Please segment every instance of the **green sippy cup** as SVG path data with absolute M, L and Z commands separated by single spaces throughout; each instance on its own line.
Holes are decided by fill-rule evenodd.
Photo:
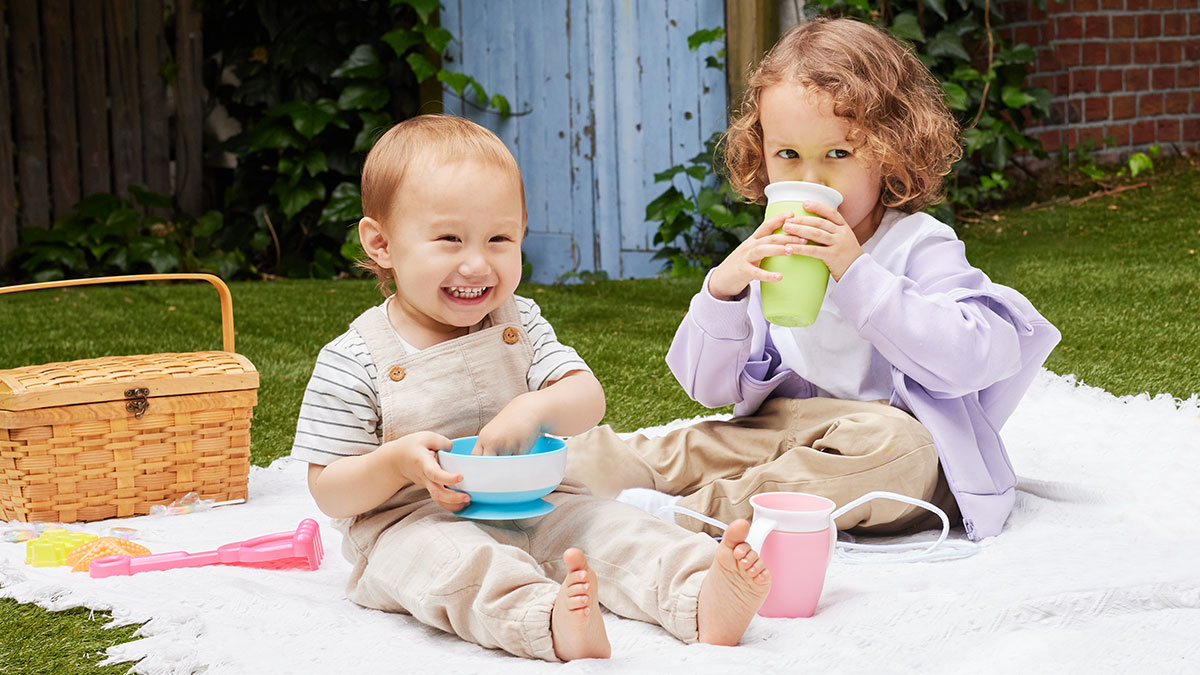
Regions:
M 823 261 L 807 255 L 768 256 L 761 261 L 761 269 L 782 274 L 782 279 L 775 282 L 762 282 L 760 287 L 763 314 L 767 321 L 776 325 L 790 327 L 807 327 L 816 320 L 825 295 L 830 271 Z M 765 212 L 766 220 L 782 212 L 793 212 L 796 216 L 813 215 L 803 209 L 803 201 L 814 201 L 837 207 L 842 201 L 842 195 L 834 189 L 814 183 L 795 181 L 782 181 L 766 185 L 765 192 L 768 201 Z M 781 227 L 776 233 L 784 232 Z

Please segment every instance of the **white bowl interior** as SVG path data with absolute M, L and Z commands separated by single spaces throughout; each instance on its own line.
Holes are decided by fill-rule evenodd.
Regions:
M 565 474 L 566 456 L 566 443 L 554 437 L 541 436 L 528 455 L 480 456 L 470 454 L 475 445 L 476 436 L 454 439 L 452 450 L 438 452 L 439 463 L 446 471 L 463 475 L 463 480 L 450 487 L 470 494 L 473 503 L 514 503 L 535 500 L 553 491 L 561 482 Z

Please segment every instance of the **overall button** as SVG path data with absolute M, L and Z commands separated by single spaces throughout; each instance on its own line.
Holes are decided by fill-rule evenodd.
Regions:
M 503 339 L 508 344 L 515 344 L 519 339 L 519 334 L 517 329 L 510 326 L 503 331 Z
M 399 381 L 403 380 L 406 374 L 404 368 L 397 366 L 393 366 L 389 372 L 389 376 L 392 381 Z

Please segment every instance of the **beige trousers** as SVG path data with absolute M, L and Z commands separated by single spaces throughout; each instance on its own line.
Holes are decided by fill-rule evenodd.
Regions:
M 583 494 L 556 492 L 545 498 L 557 507 L 542 517 L 508 521 L 475 521 L 462 519 L 427 500 L 399 522 L 376 531 L 368 519 L 349 529 L 349 545 L 364 546 L 348 596 L 358 604 L 387 611 L 406 612 L 426 624 L 451 632 L 485 647 L 501 649 L 519 656 L 556 661 L 550 627 L 550 613 L 566 569 L 561 556 L 569 546 L 582 549 L 598 579 L 600 604 L 619 616 L 655 623 L 686 643 L 698 641 L 697 606 L 701 583 L 719 545 L 710 537 L 673 526 L 632 506 Z
M 606 425 L 569 439 L 567 476 L 585 483 L 597 496 L 616 496 L 622 489 L 640 487 L 683 496 L 679 505 L 724 521 L 753 517 L 749 497 L 764 491 L 796 491 L 826 496 L 840 506 L 874 490 L 885 490 L 932 502 L 947 512 L 953 526 L 961 519 L 940 467 L 936 450 L 929 432 L 912 416 L 881 401 L 865 402 L 821 398 L 801 399 L 776 398 L 767 401 L 755 414 L 723 421 L 706 421 L 651 439 L 637 433 L 624 440 Z M 890 500 L 873 500 L 842 515 L 837 521 L 838 529 L 878 534 L 906 533 L 941 526 L 937 516 L 921 508 Z M 680 513 L 676 522 L 690 529 L 719 535 L 716 529 Z

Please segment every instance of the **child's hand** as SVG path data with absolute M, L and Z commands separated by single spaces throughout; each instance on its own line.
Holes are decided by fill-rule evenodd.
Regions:
M 826 264 L 834 281 L 838 281 L 850 266 L 863 252 L 856 235 L 836 208 L 825 204 L 814 202 L 805 202 L 803 208 L 814 216 L 797 216 L 786 219 L 783 226 L 786 232 L 799 238 L 801 244 L 791 246 L 791 253 L 805 255 L 820 259 Z
M 708 284 L 708 292 L 718 300 L 727 301 L 738 295 L 754 280 L 770 282 L 778 281 L 782 278 L 780 274 L 762 270 L 760 264 L 764 257 L 788 255 L 803 242 L 798 237 L 785 233 L 773 234 L 784 225 L 784 220 L 794 215 L 788 211 L 769 218 L 732 252 L 725 259 L 711 274 Z
M 384 446 L 392 446 L 389 450 L 396 458 L 397 467 L 404 477 L 412 483 L 428 490 L 433 501 L 440 506 L 452 511 L 458 511 L 468 505 L 470 497 L 464 493 L 453 491 L 446 487 L 459 482 L 464 478 L 460 475 L 447 472 L 440 465 L 437 458 L 437 450 L 449 450 L 452 446 L 452 442 L 444 436 L 431 432 L 416 432 L 390 442 Z
M 478 455 L 507 455 L 526 454 L 534 445 L 541 430 L 542 415 L 533 404 L 533 398 L 527 393 L 515 398 L 479 431 L 477 443 L 471 454 Z

